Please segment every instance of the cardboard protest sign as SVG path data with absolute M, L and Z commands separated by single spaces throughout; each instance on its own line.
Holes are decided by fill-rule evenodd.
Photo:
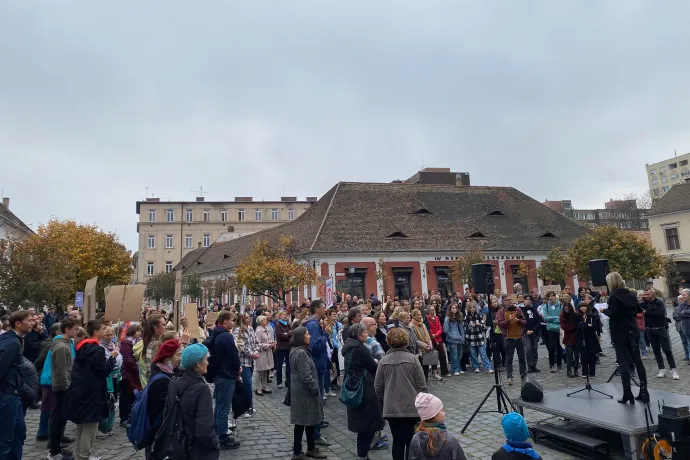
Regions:
M 96 315 L 97 297 L 97 290 L 96 292 L 98 276 L 87 280 L 84 290 L 84 303 L 82 309 L 83 318 L 85 323 L 93 319 L 95 319 Z
M 188 334 L 192 337 L 196 338 L 198 341 L 202 341 L 199 325 L 197 310 L 197 303 L 189 303 L 184 305 L 184 313 L 186 318 L 188 318 Z
M 553 291 L 557 295 L 559 295 L 562 290 L 562 289 L 560 285 L 544 285 L 540 290 L 540 294 L 541 296 L 545 296 L 547 292 Z
M 214 328 L 219 315 L 219 312 L 208 312 L 206 316 L 206 323 L 205 323 L 207 328 Z
M 145 285 L 119 285 L 117 286 L 112 286 L 107 290 L 106 299 L 106 309 L 104 319 L 108 321 L 140 321 L 145 289 Z

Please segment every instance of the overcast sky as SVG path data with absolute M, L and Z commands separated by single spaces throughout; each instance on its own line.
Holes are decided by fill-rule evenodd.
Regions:
M 271 2 L 218 0 L 117 2 L 2 0 L 0 8 L 0 183 L 16 214 L 34 228 L 52 217 L 78 219 L 116 232 L 130 249 L 137 250 L 135 201 L 152 194 L 164 200 L 192 200 L 201 184 L 212 201 L 250 195 L 257 199 L 323 194 L 338 181 L 387 181 L 408 178 L 424 165 L 469 172 L 473 185 L 511 185 L 539 200 L 571 199 L 575 207 L 601 207 L 607 199 L 647 189 L 645 164 L 690 151 L 690 96 L 687 51 L 690 46 L 690 2 L 594 1 L 327 1 L 323 0 Z

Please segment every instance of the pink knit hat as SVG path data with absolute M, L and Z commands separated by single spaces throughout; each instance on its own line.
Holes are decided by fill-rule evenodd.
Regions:
M 425 421 L 434 418 L 443 408 L 443 404 L 441 400 L 429 393 L 419 393 L 415 400 L 415 405 L 418 411 L 421 420 Z

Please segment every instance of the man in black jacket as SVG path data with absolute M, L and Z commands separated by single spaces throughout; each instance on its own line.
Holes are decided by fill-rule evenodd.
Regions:
M 44 325 L 39 320 L 39 318 L 36 314 L 31 315 L 32 329 L 23 337 L 24 349 L 23 354 L 27 359 L 33 363 L 37 360 L 41 350 L 41 343 L 49 338 L 48 334 L 44 329 Z
M 230 331 L 234 328 L 234 318 L 232 313 L 224 310 L 220 312 L 216 323 L 216 327 L 212 333 L 209 350 L 211 355 L 211 362 L 214 367 L 214 397 L 216 401 L 214 409 L 214 417 L 216 432 L 218 436 L 221 450 L 235 449 L 241 445 L 228 435 L 228 416 L 230 412 L 236 383 L 239 378 L 241 383 L 241 368 L 239 354 L 232 335 Z
M 532 303 L 532 297 L 529 295 L 524 295 L 524 303 L 520 307 L 526 319 L 525 332 L 523 340 L 525 345 L 525 351 L 528 367 L 528 373 L 537 373 L 541 371 L 537 367 L 538 359 L 539 331 L 543 320 L 537 309 Z
M 679 380 L 680 378 L 677 371 L 674 357 L 671 348 L 668 330 L 669 323 L 666 316 L 666 308 L 664 303 L 661 299 L 657 298 L 653 288 L 647 287 L 643 294 L 644 299 L 640 305 L 644 311 L 645 323 L 649 338 L 659 370 L 657 378 L 663 378 L 666 374 L 663 357 L 661 351 L 665 354 L 674 380 Z
M 0 336 L 0 415 L 0 459 L 21 459 L 24 441 L 26 437 L 26 429 L 21 400 L 24 389 L 24 384 L 20 369 L 22 364 L 22 337 L 30 331 L 33 325 L 30 312 L 23 310 L 19 310 L 11 315 L 9 321 L 11 330 Z

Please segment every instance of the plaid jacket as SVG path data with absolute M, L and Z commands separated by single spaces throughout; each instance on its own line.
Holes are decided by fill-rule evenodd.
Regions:
M 378 360 L 382 359 L 385 354 L 382 347 L 376 339 L 369 337 L 365 343 L 366 347 L 372 355 L 374 359 Z
M 247 330 L 242 335 L 242 340 L 244 344 L 240 353 L 241 367 L 254 367 L 254 359 L 250 356 L 259 352 L 258 342 L 253 328 L 250 325 Z M 235 328 L 233 335 L 236 342 L 238 342 L 239 328 Z
M 480 346 L 485 344 L 485 336 L 484 331 L 486 327 L 484 317 L 481 313 L 477 312 L 473 313 L 467 313 L 465 320 L 466 341 L 469 346 Z M 476 326 L 470 326 L 470 322 L 474 322 L 479 321 L 484 325 Z

